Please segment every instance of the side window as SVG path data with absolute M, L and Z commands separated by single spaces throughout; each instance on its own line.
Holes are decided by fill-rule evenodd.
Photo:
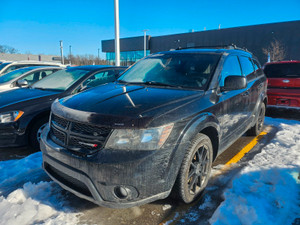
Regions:
M 121 69 L 119 70 L 115 70 L 115 75 L 116 77 L 121 76 L 119 75 L 125 71 L 125 69 Z
M 227 57 L 224 63 L 223 68 L 221 73 L 220 82 L 219 82 L 221 87 L 224 86 L 224 81 L 227 76 L 240 76 L 242 75 L 240 65 L 237 56 L 230 56 L 228 57 Z
M 35 72 L 31 73 L 24 77 L 22 79 L 27 81 L 29 85 L 30 85 L 38 81 L 40 76 L 40 72 Z
M 82 86 L 85 87 L 85 86 L 90 87 L 95 87 L 99 85 L 107 83 L 112 82 L 115 80 L 115 74 L 114 70 L 108 70 L 110 71 L 105 71 L 98 73 L 97 73 L 93 75 L 83 82 Z
M 26 64 L 22 65 L 18 65 L 12 66 L 6 69 L 7 70 L 3 72 L 6 73 L 7 73 L 20 68 L 27 67 L 30 65 L 24 65 Z
M 253 59 L 253 63 L 255 71 L 256 71 L 261 68 L 261 65 L 259 63 L 256 59 Z
M 242 56 L 238 57 L 240 58 L 241 65 L 242 67 L 243 75 L 247 76 L 248 75 L 254 72 L 254 68 L 252 62 L 250 58 Z
M 56 70 L 43 70 L 45 71 L 41 71 L 40 78 L 41 79 L 53 73 L 54 72 L 58 71 Z

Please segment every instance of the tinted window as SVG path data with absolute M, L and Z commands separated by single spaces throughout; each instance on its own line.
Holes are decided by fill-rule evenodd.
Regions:
M 220 86 L 224 86 L 224 81 L 227 76 L 240 76 L 242 75 L 240 65 L 237 56 L 230 56 L 228 57 L 227 57 L 224 63 L 221 75 L 220 84 Z
M 264 72 L 268 78 L 278 78 L 291 77 L 295 77 L 299 78 L 300 76 L 300 63 L 284 63 L 280 64 L 269 64 L 265 66 L 264 71 Z
M 1 70 L 6 66 L 11 63 L 2 63 L 0 66 L 0 70 Z
M 255 71 L 261 68 L 261 66 L 259 62 L 257 60 L 253 59 L 253 63 Z
M 82 86 L 85 87 L 85 86 L 90 87 L 95 87 L 99 85 L 115 81 L 115 75 L 114 70 L 108 70 L 110 71 L 105 71 L 95 74 L 90 77 L 85 81 L 83 82 Z
M 240 56 L 239 58 L 240 58 L 241 65 L 243 73 L 243 75 L 247 76 L 248 75 L 254 72 L 254 69 L 251 59 L 247 57 Z
M 158 54 L 150 56 L 140 61 L 128 70 L 123 73 L 119 79 L 121 81 L 128 83 L 137 83 L 141 84 L 146 83 L 150 83 L 160 85 L 167 85 L 176 87 L 178 86 L 188 88 L 204 89 L 208 83 L 220 58 L 220 54 L 211 54 L 203 53 L 199 54 L 189 53 L 176 53 L 172 54 Z
M 7 73 L 14 70 L 25 67 L 28 67 L 30 65 L 14 65 L 16 66 L 11 66 L 4 71 L 3 72 L 3 73 Z

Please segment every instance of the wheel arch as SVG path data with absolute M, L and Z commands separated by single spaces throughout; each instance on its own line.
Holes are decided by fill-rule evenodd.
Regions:
M 31 129 L 37 120 L 38 120 L 42 118 L 48 117 L 49 119 L 50 114 L 50 110 L 46 110 L 48 111 L 44 111 L 37 114 L 31 119 L 27 126 L 26 130 L 26 134 L 29 139 L 29 134 Z
M 203 129 L 198 133 L 201 133 L 206 135 L 210 138 L 213 148 L 213 161 L 214 161 L 218 154 L 219 144 L 219 136 L 218 132 L 216 128 L 212 126 L 209 126 Z
M 183 136 L 181 140 L 181 143 L 188 143 L 193 137 L 199 133 L 203 133 L 209 137 L 212 143 L 213 147 L 213 160 L 217 157 L 218 153 L 219 146 L 220 140 L 220 127 L 219 122 L 215 115 L 211 113 L 202 113 L 194 119 L 186 126 Z

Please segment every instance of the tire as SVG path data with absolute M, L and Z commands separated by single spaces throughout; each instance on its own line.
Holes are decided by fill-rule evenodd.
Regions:
M 202 193 L 206 186 L 208 182 L 211 170 L 213 154 L 213 149 L 211 141 L 209 137 L 200 133 L 192 140 L 190 145 L 186 152 L 185 156 L 181 165 L 177 179 L 175 183 L 172 195 L 176 198 L 186 203 L 190 203 L 196 199 Z
M 40 149 L 40 135 L 42 130 L 47 124 L 49 120 L 49 118 L 48 117 L 44 117 L 39 119 L 31 126 L 29 133 L 29 143 L 31 147 L 35 150 L 39 151 Z
M 266 107 L 264 103 L 262 103 L 261 106 L 257 120 L 254 126 L 249 129 L 246 133 L 247 136 L 256 136 L 260 134 L 263 129 L 264 119 L 265 117 Z

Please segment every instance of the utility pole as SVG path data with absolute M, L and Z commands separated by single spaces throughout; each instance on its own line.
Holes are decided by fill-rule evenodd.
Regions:
M 146 50 L 147 46 L 146 37 L 146 33 L 148 30 L 149 29 L 145 29 L 143 30 L 144 34 L 144 58 L 146 55 Z
M 100 58 L 100 48 L 98 48 L 98 61 Z
M 63 51 L 63 42 L 64 41 L 60 40 L 60 44 L 61 58 L 61 63 L 64 64 Z
M 120 66 L 120 47 L 119 30 L 119 0 L 114 0 L 114 7 L 115 23 L 115 64 L 116 66 Z
M 69 64 L 71 65 L 72 49 L 72 46 L 70 44 L 69 49 Z

